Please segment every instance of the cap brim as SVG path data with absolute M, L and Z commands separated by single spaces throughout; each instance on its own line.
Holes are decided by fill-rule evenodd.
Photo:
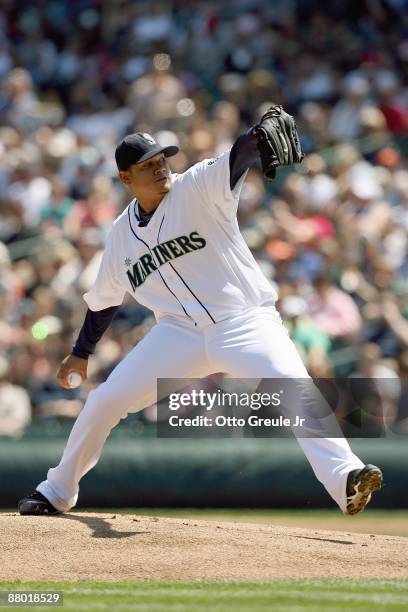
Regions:
M 144 155 L 136 162 L 137 164 L 145 161 L 153 157 L 158 154 L 163 152 L 165 156 L 166 157 L 170 157 L 175 155 L 179 152 L 179 148 L 177 146 L 171 145 L 172 146 L 162 147 L 158 147 L 150 151 Z

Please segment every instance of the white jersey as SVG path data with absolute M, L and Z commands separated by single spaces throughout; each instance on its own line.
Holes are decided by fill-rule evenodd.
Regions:
M 183 318 L 200 327 L 222 321 L 251 308 L 276 303 L 277 293 L 263 274 L 240 233 L 236 216 L 240 191 L 246 175 L 241 177 L 232 192 L 230 186 L 229 150 L 215 160 L 205 160 L 196 164 L 182 174 L 172 174 L 172 187 L 162 200 L 146 227 L 139 227 L 138 204 L 134 199 L 115 221 L 109 235 L 96 282 L 84 298 L 92 312 L 122 304 L 125 293 L 129 292 L 138 302 L 153 311 L 157 321 L 165 317 Z

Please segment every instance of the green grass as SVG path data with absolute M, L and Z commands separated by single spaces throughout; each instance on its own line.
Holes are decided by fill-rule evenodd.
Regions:
M 64 609 L 73 611 L 102 610 L 149 612 L 189 612 L 193 610 L 200 612 L 221 612 L 240 611 L 257 612 L 273 610 L 280 610 L 297 612 L 318 610 L 337 611 L 359 610 L 371 612 L 408 609 L 408 580 L 331 580 L 283 580 L 267 582 L 147 582 L 133 583 L 129 582 L 117 583 L 97 582 L 63 583 L 0 583 L 0 590 L 32 589 L 37 590 L 60 590 L 64 592 Z M 50 610 L 45 607 L 18 607 L 18 610 Z

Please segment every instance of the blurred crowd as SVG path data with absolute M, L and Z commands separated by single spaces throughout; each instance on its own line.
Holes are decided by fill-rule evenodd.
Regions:
M 200 159 L 213 157 L 231 146 L 237 136 L 256 122 L 271 102 L 279 102 L 296 117 L 306 158 L 301 167 L 280 172 L 276 182 L 265 183 L 257 166 L 249 171 L 242 193 L 239 216 L 241 230 L 267 277 L 279 286 L 279 310 L 312 375 L 319 377 L 339 376 L 374 377 L 388 382 L 381 387 L 390 420 L 408 421 L 406 388 L 401 381 L 408 373 L 407 237 L 408 213 L 407 125 L 408 27 L 406 0 L 344 1 L 321 3 L 316 0 L 193 0 L 154 2 L 118 0 L 46 0 L 35 2 L 2 0 L 0 16 L 0 434 L 18 435 L 34 417 L 73 417 L 79 412 L 89 385 L 76 392 L 59 388 L 54 375 L 62 358 L 69 353 L 87 308 L 81 296 L 93 283 L 110 226 L 129 200 L 116 176 L 114 149 L 121 137 L 136 130 L 154 134 L 163 145 L 178 144 L 182 151 L 170 161 L 174 172 L 181 172 Z M 127 298 L 90 362 L 90 385 L 98 384 L 155 323 L 149 311 Z

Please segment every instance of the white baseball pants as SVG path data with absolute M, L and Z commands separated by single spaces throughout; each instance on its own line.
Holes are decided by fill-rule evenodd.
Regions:
M 308 374 L 276 310 L 272 308 L 260 307 L 224 321 L 199 329 L 188 322 L 162 318 L 150 331 L 125 357 L 114 369 L 107 380 L 89 393 L 87 400 L 72 429 L 59 465 L 49 470 L 46 479 L 36 487 L 59 511 L 66 511 L 77 504 L 79 480 L 98 463 L 105 442 L 111 430 L 131 412 L 136 412 L 156 402 L 156 378 L 202 378 L 216 372 L 223 372 L 234 378 L 307 378 Z M 346 511 L 346 484 L 349 471 L 365 466 L 352 451 L 344 437 L 334 438 L 298 438 L 298 442 L 311 465 L 316 476 L 339 506 L 342 511 Z

